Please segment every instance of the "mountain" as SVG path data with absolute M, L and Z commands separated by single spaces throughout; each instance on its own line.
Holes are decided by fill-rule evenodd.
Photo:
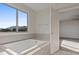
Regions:
M 6 28 L 8 29 L 13 29 L 17 27 L 15 26 L 11 26 L 11 27 Z
M 8 32 L 9 30 L 9 32 L 12 31 L 12 32 L 15 31 L 16 31 L 16 26 L 12 26 L 10 27 L 9 27 L 5 29 L 2 29 L 1 27 L 0 31 L 4 32 Z M 18 31 L 27 31 L 27 26 L 18 26 Z

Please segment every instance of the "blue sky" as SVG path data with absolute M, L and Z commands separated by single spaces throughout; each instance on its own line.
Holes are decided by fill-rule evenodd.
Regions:
M 5 4 L 1 4 L 0 2 L 0 28 L 6 28 L 12 26 L 16 26 L 16 9 L 10 7 Z M 19 21 L 19 26 L 25 26 L 26 25 L 27 27 L 27 13 L 22 13 L 24 12 L 19 11 L 19 19 L 18 17 Z

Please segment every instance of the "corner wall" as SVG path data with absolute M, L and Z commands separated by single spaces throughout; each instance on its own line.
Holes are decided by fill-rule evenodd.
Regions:
M 39 11 L 36 15 L 36 38 L 40 40 L 48 40 L 49 43 L 50 41 L 50 53 L 52 54 L 58 50 L 59 48 L 59 20 L 58 16 L 59 14 L 56 10 L 49 8 L 45 9 L 41 11 Z
M 50 40 L 50 44 L 51 54 L 52 54 L 58 50 L 59 50 L 59 12 L 55 10 L 52 8 L 51 9 L 50 13 L 51 11 L 51 31 Z
M 43 10 L 42 10 L 36 13 L 36 38 L 42 40 L 49 40 L 50 36 L 50 9 L 48 8 Z

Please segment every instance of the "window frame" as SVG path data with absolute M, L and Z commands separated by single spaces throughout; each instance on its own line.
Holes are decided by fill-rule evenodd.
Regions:
M 1 3 L 1 4 L 5 4 L 4 5 L 14 9 L 16 9 L 16 21 L 15 19 L 16 25 L 15 23 L 16 27 L 16 32 L 15 30 L 16 33 L 20 32 L 18 30 L 19 23 L 18 25 L 19 22 L 17 21 L 19 20 L 18 17 L 18 11 L 20 11 L 26 14 L 27 16 L 26 21 L 27 21 L 26 25 L 27 24 L 26 28 L 27 26 L 27 31 L 20 31 L 23 32 L 28 32 L 28 12 L 22 10 L 16 7 L 14 7 L 5 3 Z M 11 33 L 12 33 L 12 32 L 11 31 Z M 14 32 L 13 32 L 13 33 L 14 33 Z
M 28 12 L 22 11 L 24 10 L 17 9 L 17 14 L 19 15 L 18 11 L 19 13 L 19 11 L 25 13 L 27 16 L 27 31 L 23 31 L 26 32 L 28 32 Z M 18 22 L 17 22 L 19 26 L 19 19 L 17 19 Z M 20 31 L 15 31 L 18 32 Z M 18 29 L 18 26 L 17 27 Z

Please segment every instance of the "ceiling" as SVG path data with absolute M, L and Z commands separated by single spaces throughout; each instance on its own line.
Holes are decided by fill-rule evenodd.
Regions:
M 53 7 L 55 9 L 62 9 L 74 6 L 79 5 L 78 3 L 26 3 L 24 4 L 33 10 L 36 11 L 44 10 L 42 9 L 49 8 L 50 6 Z
M 51 4 L 47 3 L 26 3 L 25 5 L 29 7 L 31 9 L 35 11 L 39 11 L 44 9 L 50 7 Z
M 25 5 L 29 7 L 31 9 L 37 12 L 46 8 L 49 8 L 50 6 L 55 9 L 59 11 L 64 11 L 60 13 L 60 19 L 63 20 L 75 19 L 79 19 L 79 4 L 77 3 L 25 3 Z M 78 8 L 75 8 L 76 7 Z

